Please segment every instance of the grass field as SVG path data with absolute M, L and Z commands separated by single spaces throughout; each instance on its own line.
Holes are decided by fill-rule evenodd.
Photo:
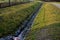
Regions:
M 10 2 L 28 2 L 30 0 L 10 0 Z M 0 3 L 9 2 L 9 0 L 0 0 Z
M 30 15 L 32 14 L 39 5 L 39 3 L 37 2 L 33 3 L 30 3 L 18 5 L 5 8 L 1 9 L 0 10 L 0 37 L 8 35 L 10 35 L 14 34 L 15 30 L 19 29 L 18 28 L 18 25 L 22 25 L 22 24 L 29 16 Z
M 43 38 L 44 35 L 46 35 L 45 37 L 47 36 L 48 38 L 49 36 L 47 36 L 48 34 L 51 35 L 52 40 L 59 40 L 60 39 L 60 34 L 59 33 L 60 33 L 60 9 L 52 5 L 52 4 L 49 3 L 45 3 L 43 5 L 39 12 L 38 12 L 38 15 L 36 17 L 32 25 L 31 31 L 29 32 L 29 34 L 27 34 L 27 36 L 26 36 L 26 40 L 48 40 Z M 46 31 L 47 31 L 47 34 L 44 29 L 47 29 Z M 41 31 L 41 30 L 44 30 L 44 31 Z M 43 36 L 42 35 L 43 35 Z M 41 39 L 42 38 L 42 39 Z
M 0 3 L 9 2 L 9 0 L 0 0 Z

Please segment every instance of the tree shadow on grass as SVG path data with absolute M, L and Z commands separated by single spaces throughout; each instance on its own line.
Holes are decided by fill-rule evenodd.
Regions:
M 40 32 L 40 36 L 39 40 L 60 40 L 60 23 L 55 23 L 50 25 L 43 27 L 45 28 L 41 28 Z

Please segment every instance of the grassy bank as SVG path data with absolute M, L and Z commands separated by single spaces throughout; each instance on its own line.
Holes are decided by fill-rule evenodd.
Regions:
M 1 9 L 0 10 L 0 37 L 10 35 L 14 34 L 15 30 L 17 30 L 19 26 L 18 25 L 22 25 L 23 22 L 34 12 L 39 5 L 39 3 L 37 2 L 33 3 L 30 3 L 18 5 L 14 6 Z M 20 27 L 21 27 L 22 26 L 20 26 Z
M 27 33 L 26 40 L 48 40 L 43 38 L 46 38 L 50 37 L 50 40 L 52 37 L 52 40 L 59 40 L 60 36 L 59 32 L 60 33 L 59 29 L 60 31 L 60 9 L 56 7 L 49 3 L 45 3 L 42 7 L 38 13 L 38 14 L 35 19 L 32 25 L 31 31 L 29 33 L 28 35 Z M 47 36 L 49 34 L 51 36 Z M 46 28 L 46 32 L 45 30 Z M 46 36 L 44 36 L 45 34 Z

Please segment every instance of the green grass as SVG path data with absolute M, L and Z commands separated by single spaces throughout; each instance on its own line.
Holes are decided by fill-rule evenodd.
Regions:
M 18 25 L 22 25 L 23 22 L 28 18 L 29 18 L 29 17 L 35 10 L 39 5 L 39 3 L 37 2 L 33 3 L 30 3 L 18 5 L 14 6 L 1 9 L 0 10 L 0 37 L 10 35 L 14 34 L 17 29 L 18 29 Z M 20 27 L 21 29 L 21 26 Z
M 51 34 L 52 34 L 52 39 L 54 37 L 54 38 L 57 38 L 57 39 L 54 39 L 54 40 L 58 40 L 58 38 L 60 38 L 60 36 L 58 36 L 58 34 L 60 35 L 59 33 L 60 33 L 60 31 L 57 31 L 60 30 L 60 9 L 52 5 L 52 4 L 49 3 L 45 3 L 43 5 L 39 12 L 38 12 L 38 15 L 36 17 L 32 25 L 31 31 L 29 32 L 29 34 L 27 34 L 27 36 L 26 36 L 26 40 L 38 40 L 39 38 L 41 38 L 41 35 L 43 35 L 43 34 L 46 33 L 45 30 L 43 34 L 40 34 L 42 32 L 39 30 L 44 29 L 44 28 L 49 29 L 49 28 L 51 29 L 50 26 L 47 25 L 52 25 L 52 28 L 57 28 L 56 32 L 54 32 L 54 29 L 52 30 L 52 32 L 50 30 L 47 30 L 47 31 L 50 31 Z M 59 24 L 55 24 L 55 23 L 59 23 Z M 53 25 L 55 25 L 54 27 Z M 55 35 L 57 35 L 56 37 Z M 58 25 L 56 26 L 56 25 Z M 55 33 L 55 35 L 54 34 Z M 48 33 L 47 33 L 48 34 Z M 57 34 L 56 34 L 57 33 Z M 54 36 L 55 36 L 55 37 Z
M 10 2 L 28 2 L 30 0 L 10 0 Z M 0 3 L 9 2 L 9 0 L 0 0 Z
M 0 3 L 7 2 L 10 0 L 0 0 Z

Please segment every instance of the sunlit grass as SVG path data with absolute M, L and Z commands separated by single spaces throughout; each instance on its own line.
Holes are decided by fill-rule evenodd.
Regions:
M 32 26 L 36 25 L 34 26 L 40 26 L 40 27 L 45 25 L 49 25 L 55 23 L 60 22 L 60 15 L 59 17 L 60 13 L 60 9 L 50 4 L 46 4 L 48 3 L 44 4 L 42 8 L 41 8 L 37 17 L 36 17 Z M 34 27 L 33 26 L 33 28 L 34 28 Z M 32 30 L 33 30 L 33 29 L 32 28 Z
M 26 39 L 27 40 L 36 40 L 40 37 L 39 33 L 40 35 L 40 29 L 43 29 L 46 25 L 48 28 L 48 25 L 56 23 L 60 23 L 60 9 L 56 7 L 49 3 L 47 3 L 43 4 L 43 5 L 39 12 L 38 13 L 38 14 L 35 19 L 32 25 L 31 31 L 29 33 Z M 53 25 L 52 27 L 54 27 Z M 54 31 L 53 33 L 55 33 Z M 56 27 L 57 27 L 57 26 L 56 25 Z M 57 31 L 57 30 L 56 29 L 56 31 Z M 42 35 L 43 35 L 43 34 L 42 33 Z M 52 33 L 52 35 L 53 35 L 53 34 Z M 38 36 L 38 37 L 37 38 L 37 36 Z
M 60 9 L 56 7 L 51 4 L 47 4 L 43 7 L 45 7 L 45 19 L 46 25 L 52 24 L 53 23 L 60 22 L 59 16 L 60 18 L 59 14 L 60 16 Z

